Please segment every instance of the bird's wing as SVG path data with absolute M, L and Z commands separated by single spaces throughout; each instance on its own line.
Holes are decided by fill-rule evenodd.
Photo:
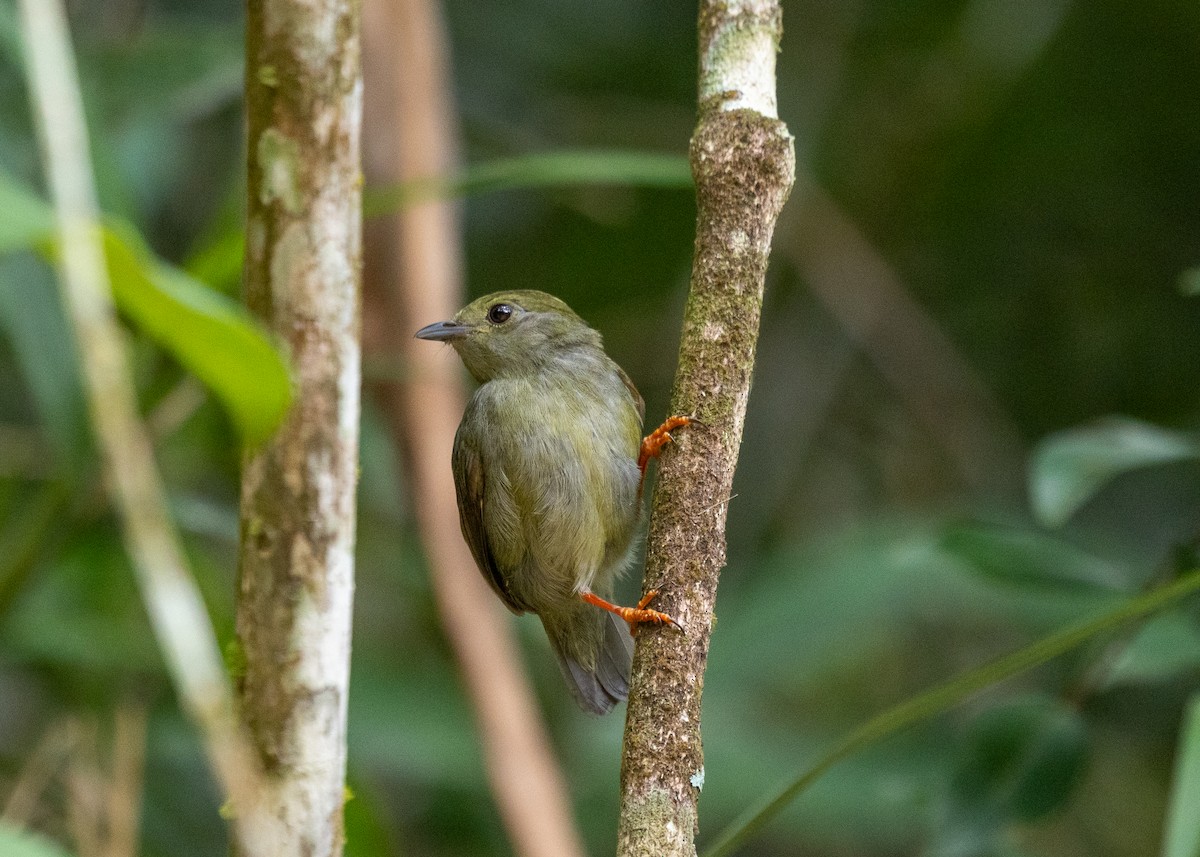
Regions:
M 634 384 L 627 374 L 620 366 L 616 366 L 617 373 L 630 394 L 638 414 L 639 423 L 644 422 L 645 410 L 644 400 Z
M 486 472 L 477 442 L 470 434 L 460 430 L 456 436 L 453 451 L 453 468 L 462 533 L 484 578 L 508 608 L 517 613 L 527 610 L 528 606 L 517 600 L 509 590 L 488 541 L 484 520 Z

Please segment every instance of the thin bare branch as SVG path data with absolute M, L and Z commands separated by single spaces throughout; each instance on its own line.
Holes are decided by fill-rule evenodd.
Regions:
M 140 825 L 147 729 L 147 711 L 144 703 L 126 699 L 115 710 L 110 783 L 107 794 L 107 857 L 135 857 L 138 853 L 138 833 Z
M 379 392 L 397 441 L 403 441 L 409 450 L 411 488 L 444 628 L 461 667 L 475 713 L 493 795 L 516 852 L 527 857 L 577 857 L 584 852 L 571 818 L 568 794 L 503 611 L 482 580 L 458 529 L 456 502 L 450 467 L 450 447 L 465 400 L 458 358 L 412 339 L 411 331 L 433 319 L 449 318 L 463 301 L 460 228 L 453 202 L 431 200 L 407 207 L 399 216 L 368 233 L 368 295 L 379 345 L 404 359 L 407 384 L 381 386 Z M 436 0 L 369 0 L 365 7 L 368 86 L 368 159 L 373 178 L 395 181 L 450 173 L 455 165 L 456 138 L 446 45 Z
M 14 827 L 24 827 L 30 822 L 43 793 L 79 740 L 79 725 L 74 719 L 64 718 L 48 726 L 33 752 L 29 754 L 19 773 L 15 784 L 0 814 L 0 820 Z

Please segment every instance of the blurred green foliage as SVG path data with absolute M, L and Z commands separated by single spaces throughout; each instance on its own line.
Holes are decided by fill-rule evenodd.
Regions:
M 0 850 L 9 857 L 65 857 L 68 853 L 51 841 L 35 834 L 30 834 L 19 831 L 6 824 L 0 824 Z
M 929 411 L 879 371 L 891 348 L 924 349 L 895 335 L 856 340 L 805 276 L 805 239 L 786 212 L 769 278 L 758 367 L 730 519 L 730 546 L 705 689 L 706 768 L 700 842 L 864 719 L 939 682 L 1197 566 L 1200 487 L 1197 450 L 1200 304 L 1180 291 L 1200 263 L 1200 114 L 1193 108 L 1200 11 L 1188 0 L 914 0 L 786 1 L 778 96 L 802 163 L 975 375 L 971 394 L 936 403 L 946 422 L 940 434 L 916 415 Z M 745 849 L 759 855 L 1146 855 L 1160 851 L 1168 807 L 1191 803 L 1200 733 L 1182 724 L 1200 677 L 1195 604 L 1088 645 L 839 764 Z M 0 797 L 30 771 L 47 730 L 66 721 L 93 723 L 106 753 L 114 705 L 147 705 L 150 715 L 141 843 L 146 857 L 207 857 L 225 847 L 218 798 L 161 670 L 88 440 L 72 347 L 46 264 L 30 254 L 0 259 Z M 347 830 L 350 856 L 509 854 L 486 788 L 470 712 L 437 620 L 404 484 L 404 470 L 369 399 L 364 423 Z M 71 7 L 104 210 L 132 225 L 157 256 L 223 292 L 235 291 L 239 245 L 241 24 L 237 0 L 74 0 Z M 446 3 L 466 162 L 475 164 L 545 152 L 614 149 L 682 156 L 693 123 L 695 6 L 681 2 Z M 687 190 L 626 184 L 547 186 L 517 177 L 510 189 L 465 200 L 466 260 L 472 293 L 527 286 L 558 293 L 600 330 L 657 415 L 665 412 L 692 247 L 694 206 Z M 132 326 L 139 387 L 191 559 L 224 642 L 232 635 L 238 460 L 237 428 L 226 410 L 194 390 L 178 355 Z M 516 624 L 592 853 L 611 851 L 614 839 L 621 720 L 587 718 L 572 708 L 535 620 Z M 0 168 L 27 186 L 41 187 L 10 4 L 0 2 Z M 961 472 L 943 439 L 982 392 L 1021 441 L 1021 454 L 978 463 L 992 478 L 982 485 Z M 30 822 L 68 846 L 67 793 L 50 787 Z M 1194 843 L 1196 820 L 1175 809 L 1171 842 Z M 0 245 L 22 239 L 3 219 Z
M 269 437 L 286 413 L 291 401 L 291 381 L 283 358 L 243 307 L 183 272 L 153 258 L 134 229 L 119 223 L 103 227 L 101 237 L 113 299 L 117 306 L 139 329 L 169 352 L 195 376 L 205 381 L 226 407 L 244 442 L 253 445 Z M 57 254 L 51 207 L 0 173 L 0 254 L 15 251 L 39 251 L 52 261 Z

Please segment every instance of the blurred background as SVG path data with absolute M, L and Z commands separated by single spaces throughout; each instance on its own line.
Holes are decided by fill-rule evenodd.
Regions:
M 872 713 L 1196 566 L 1200 481 L 1196 452 L 1200 265 L 1200 110 L 1196 109 L 1200 7 L 1186 0 L 785 0 L 779 114 L 796 137 L 800 177 L 775 236 L 755 382 L 729 521 L 729 548 L 705 688 L 705 773 L 700 843 Z M 30 254 L 0 258 L 0 801 L 41 782 L 23 821 L 91 857 L 89 824 L 116 786 L 141 790 L 140 852 L 147 857 L 224 854 L 225 832 L 199 742 L 179 713 L 99 480 L 70 340 L 49 267 Z M 1194 604 L 1088 645 L 838 765 L 744 851 L 756 855 L 1143 855 L 1159 853 L 1188 699 L 1200 686 L 1200 616 Z M 347 825 L 350 856 L 511 854 L 487 788 L 470 709 L 438 619 L 406 482 L 407 463 L 394 455 L 384 417 L 365 399 Z M 158 254 L 227 294 L 238 294 L 242 156 L 242 7 L 236 0 L 73 0 L 69 2 L 104 209 L 134 225 Z M 504 4 L 444 3 L 464 164 L 565 149 L 617 149 L 685 157 L 695 109 L 695 5 L 679 2 L 517 0 Z M 592 324 L 644 394 L 650 423 L 666 413 L 696 215 L 690 189 L 618 183 L 504 190 L 462 200 L 468 292 L 532 287 L 557 293 Z M 223 643 L 232 639 L 239 464 L 235 431 L 219 405 L 160 348 L 135 337 L 137 378 L 176 516 Z M 613 850 L 622 714 L 595 720 L 573 709 L 536 619 L 514 620 L 590 853 Z M 0 3 L 0 167 L 31 186 L 42 186 L 11 3 Z M 367 382 L 389 384 L 405 366 L 367 358 Z

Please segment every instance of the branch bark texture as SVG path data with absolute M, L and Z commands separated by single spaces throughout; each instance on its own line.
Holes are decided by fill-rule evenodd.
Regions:
M 290 352 L 296 394 L 293 409 L 274 439 L 244 458 L 240 578 L 237 630 L 245 661 L 242 689 L 245 717 L 268 780 L 263 802 L 282 824 L 277 853 L 321 857 L 341 854 L 358 447 L 360 360 L 361 169 L 360 164 L 361 85 L 358 1 L 354 0 L 252 0 L 248 3 L 246 80 L 248 183 L 245 289 L 248 306 L 269 324 Z
M 677 443 L 664 454 L 653 501 L 644 586 L 661 590 L 656 607 L 676 617 L 687 631 L 682 635 L 666 630 L 642 631 L 636 647 L 623 750 L 618 854 L 624 857 L 696 854 L 697 804 L 704 777 L 700 727 L 701 697 L 719 573 L 725 562 L 725 523 L 751 382 L 769 250 L 775 224 L 795 178 L 794 142 L 776 113 L 774 64 L 783 25 L 779 4 L 770 0 L 703 0 L 699 15 L 699 116 L 690 151 L 698 208 L 697 239 L 671 407 L 673 413 L 693 415 L 699 423 L 677 433 Z

